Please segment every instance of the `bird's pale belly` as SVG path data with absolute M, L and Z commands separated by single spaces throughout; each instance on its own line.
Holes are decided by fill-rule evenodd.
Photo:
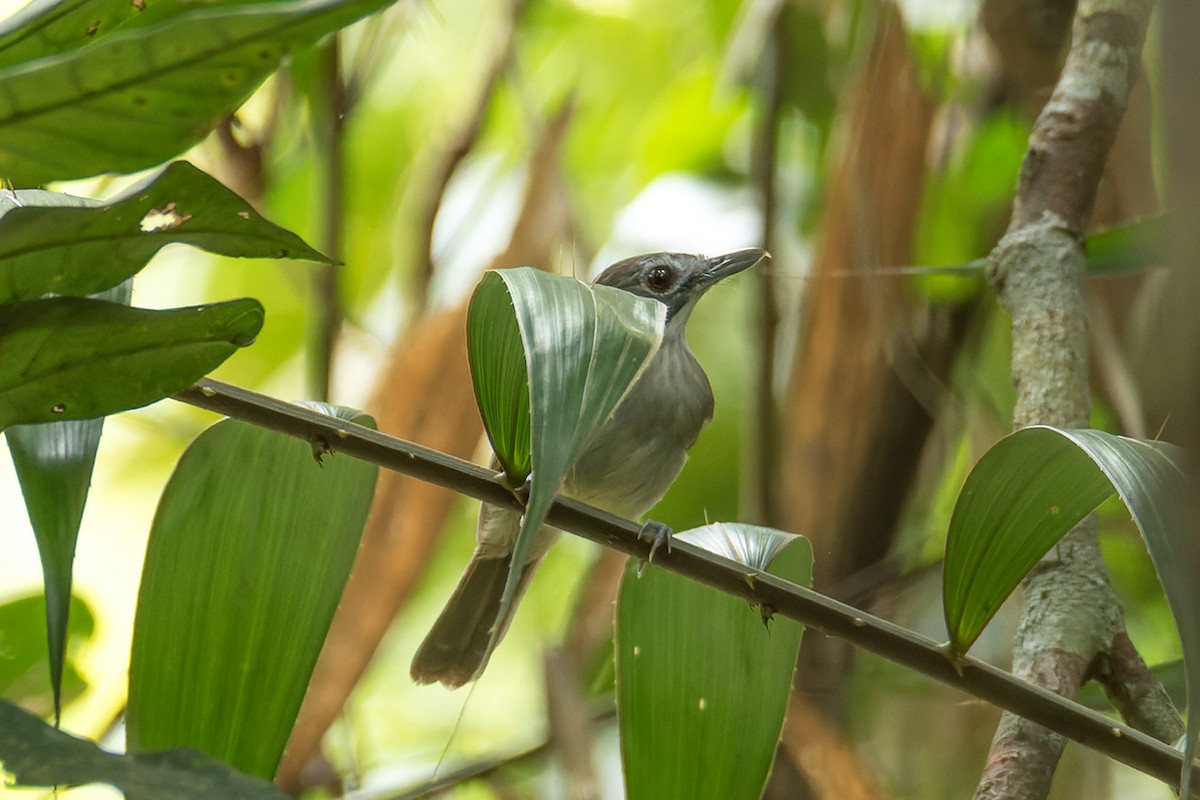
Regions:
M 636 519 L 646 513 L 663 495 L 678 475 L 686 459 L 686 451 L 661 436 L 646 436 L 633 441 L 607 442 L 602 446 L 591 448 L 581 456 L 565 478 L 562 490 L 566 495 L 619 516 Z

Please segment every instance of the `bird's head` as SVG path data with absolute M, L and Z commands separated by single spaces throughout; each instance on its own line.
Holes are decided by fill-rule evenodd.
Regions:
M 706 290 L 724 278 L 752 267 L 768 255 L 764 249 L 750 248 L 710 258 L 697 255 L 680 253 L 654 253 L 632 257 L 611 265 L 598 276 L 595 283 L 619 288 L 637 295 L 653 298 L 667 306 L 667 322 L 674 327 L 681 327 L 699 299 Z

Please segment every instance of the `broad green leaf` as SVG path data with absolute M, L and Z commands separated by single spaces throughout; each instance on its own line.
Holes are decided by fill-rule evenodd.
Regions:
M 39 594 L 22 597 L 0 604 L 0 695 L 21 704 L 42 717 L 54 714 L 56 698 L 47 681 L 49 666 L 46 631 L 47 615 L 45 597 Z M 95 626 L 94 617 L 86 602 L 77 595 L 70 599 L 69 623 L 59 699 L 65 704 L 81 694 L 87 685 L 74 666 L 71 657 L 72 651 L 91 637 Z
M 124 755 L 103 751 L 93 743 L 58 730 L 11 703 L 0 700 L 0 765 L 18 787 L 74 786 L 95 783 L 106 783 L 117 787 L 130 796 L 150 797 L 159 800 L 286 800 L 287 796 L 266 780 L 241 774 L 212 758 L 191 750 L 174 750 L 150 754 Z
M 0 302 L 38 298 L 48 294 L 84 296 L 114 286 L 138 272 L 160 248 L 173 242 L 184 243 L 218 254 L 237 257 L 296 258 L 332 263 L 328 258 L 307 246 L 298 236 L 263 219 L 246 201 L 188 162 L 174 162 L 159 173 L 108 201 L 87 200 L 39 190 L 0 191 Z
M 140 752 L 177 747 L 196 748 L 254 776 L 273 777 L 350 570 L 373 495 L 378 467 L 343 455 L 325 455 L 319 464 L 307 443 L 236 420 L 223 420 L 202 434 L 185 452 L 163 494 L 150 534 L 134 627 L 127 719 L 129 749 Z M 321 406 L 328 414 L 373 425 L 369 418 Z
M 1178 451 L 1165 443 L 1146 442 L 1090 430 L 1066 430 L 1037 425 L 1016 432 L 1000 440 L 982 457 L 966 479 L 951 519 L 946 548 L 944 596 L 947 627 L 953 653 L 965 652 L 1013 589 L 1061 537 L 1114 492 L 1120 495 L 1146 539 L 1157 568 L 1162 571 L 1161 558 L 1169 557 L 1172 537 L 1176 534 L 1179 483 Z
M 131 172 L 157 164 L 180 153 L 203 138 L 217 122 L 237 108 L 289 53 L 389 4 L 389 0 L 288 0 L 253 4 L 203 5 L 176 15 L 155 15 L 80 47 L 0 70 L 0 176 L 19 186 L 33 186 L 52 180 L 84 177 L 110 171 Z
M 4 431 L 38 547 L 43 573 L 45 620 L 54 716 L 58 721 L 61 708 L 60 692 L 67 646 L 69 618 L 72 606 L 72 572 L 76 544 L 103 424 L 103 418 L 49 422 L 36 425 L 13 425 Z M 99 295 L 97 299 L 128 305 L 132 291 L 131 282 L 127 281 Z
M 530 474 L 530 412 L 528 371 L 518 323 L 506 284 L 494 272 L 486 275 L 471 297 L 467 319 L 468 357 L 477 404 L 494 453 L 512 487 L 520 487 Z
M 193 307 L 158 311 L 132 308 L 104 301 L 80 298 L 56 298 L 5 304 L 0 319 L 0 431 L 13 424 L 91 418 L 145 405 L 183 389 L 227 359 L 237 348 L 249 344 L 262 326 L 263 308 L 256 300 L 246 299 Z
M 0 22 L 0 68 L 58 53 L 82 46 L 113 31 L 123 22 L 137 16 L 141 13 L 136 5 L 128 0 L 34 0 L 10 17 Z
M 638 577 L 636 563 L 629 563 L 617 603 L 616 654 L 618 711 L 627 795 L 631 800 L 708 797 L 757 799 L 761 796 L 780 737 L 803 627 L 782 616 L 764 620 L 761 610 L 725 593 L 651 565 Z M 718 523 L 682 533 L 676 536 L 746 566 L 748 576 L 761 569 L 805 587 L 811 582 L 812 549 L 804 538 L 750 525 Z
M 526 267 L 489 272 L 475 290 L 468 315 L 468 348 L 473 381 L 486 429 L 511 482 L 531 476 L 529 497 L 499 614 L 502 619 L 513 599 L 522 563 L 570 465 L 583 447 L 605 423 L 660 345 L 665 324 L 665 305 L 612 287 L 596 286 Z M 514 350 L 513 322 L 503 318 L 512 315 L 524 350 Z M 524 455 L 522 427 L 527 417 L 529 429 L 528 457 Z M 522 406 L 521 393 L 527 393 L 528 414 Z
M 1132 223 L 1091 235 L 1087 240 L 1087 272 L 1091 275 L 1110 275 L 1140 272 L 1166 263 L 1166 243 L 1168 219 L 1166 215 L 1144 218 Z
M 983 456 L 967 478 L 950 522 L 944 570 L 944 605 L 952 655 L 968 650 L 997 609 L 1033 566 L 1079 521 L 1115 492 L 1123 500 L 1145 541 L 1179 630 L 1188 679 L 1188 740 L 1183 757 L 1188 764 L 1200 729 L 1200 585 L 1182 566 L 1194 562 L 1188 549 L 1198 546 L 1187 538 L 1182 513 L 1186 496 L 1182 451 L 1168 444 L 1131 439 L 1089 429 L 1067 430 L 1041 426 L 1022 429 L 1002 439 Z M 1184 786 L 1191 774 L 1185 769 Z

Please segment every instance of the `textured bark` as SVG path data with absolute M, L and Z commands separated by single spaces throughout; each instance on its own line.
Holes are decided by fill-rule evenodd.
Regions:
M 986 107 L 1009 105 L 1022 109 L 1032 122 L 1051 95 L 1066 55 L 1075 0 L 986 0 L 979 15 L 997 55 L 998 72 Z M 1147 404 L 1137 378 L 1137 367 L 1147 362 L 1131 357 L 1127 343 L 1131 317 L 1147 276 L 1141 273 L 1089 281 L 1087 289 L 1092 336 L 1093 377 L 1097 391 L 1117 417 L 1123 434 L 1141 437 L 1154 434 L 1162 420 L 1147 419 Z M 1143 74 L 1134 85 L 1097 189 L 1089 228 L 1106 229 L 1157 213 L 1159 207 L 1152 156 L 1151 130 L 1152 116 L 1149 83 Z
M 1116 710 L 1132 727 L 1147 733 L 1164 742 L 1173 742 L 1185 731 L 1178 712 L 1166 694 L 1163 687 L 1150 671 L 1126 633 L 1121 630 L 1112 640 L 1093 666 L 1092 676 L 1103 688 Z
M 1088 337 L 1083 285 L 1084 265 L 1082 239 L 1096 194 L 1096 188 L 1138 70 L 1149 2 L 1082 2 L 1077 12 L 1072 48 L 1054 92 L 1036 122 L 1022 167 L 1010 230 L 992 254 L 988 276 L 1013 324 L 1012 376 L 1018 394 L 1013 423 L 1018 427 L 1041 423 L 1065 426 L 1085 426 L 1089 420 Z M 1021 625 L 1014 645 L 1013 674 L 1073 698 L 1095 660 L 1123 630 L 1123 612 L 1110 585 L 1100 554 L 1092 518 L 1070 533 L 1026 579 Z M 1040 726 L 1007 713 L 998 727 L 975 797 L 1029 800 L 1045 797 L 1065 741 Z

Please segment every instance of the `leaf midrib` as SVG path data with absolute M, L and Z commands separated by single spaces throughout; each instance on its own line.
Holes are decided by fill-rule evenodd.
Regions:
M 285 33 L 289 30 L 346 6 L 351 6 L 355 0 L 318 0 L 318 2 L 303 2 L 287 8 L 277 6 L 261 7 L 240 7 L 232 10 L 227 7 L 200 10 L 182 14 L 158 26 L 133 29 L 115 33 L 91 45 L 0 70 L 0 87 L 14 73 L 21 77 L 93 57 L 103 49 L 154 38 L 179 25 L 204 24 L 208 19 L 225 20 L 233 18 L 278 15 L 296 15 L 300 17 L 281 23 L 271 30 L 268 41 L 286 40 Z M 16 111 L 0 119 L 0 128 L 58 111 L 63 108 L 119 92 L 143 82 L 147 76 L 171 74 L 200 64 L 215 55 L 250 44 L 263 38 L 261 31 L 239 37 L 235 35 L 188 58 L 162 65 L 151 65 L 122 80 L 115 81 L 95 91 L 84 91 L 64 100 Z M 90 48 L 90 52 L 79 54 Z M 219 37 L 222 32 L 216 28 Z

